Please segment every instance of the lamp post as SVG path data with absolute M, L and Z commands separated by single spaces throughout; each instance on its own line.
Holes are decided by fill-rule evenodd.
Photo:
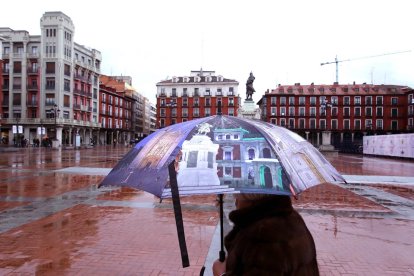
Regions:
M 16 119 L 16 129 L 15 133 L 18 135 L 15 137 L 14 138 L 14 145 L 18 147 L 20 146 L 19 139 L 19 124 L 20 118 L 18 117 L 14 118 Z
M 53 108 L 51 110 L 54 114 L 54 119 L 55 131 L 55 135 L 54 140 L 57 140 L 57 118 L 59 115 L 60 110 L 56 104 L 54 104 Z

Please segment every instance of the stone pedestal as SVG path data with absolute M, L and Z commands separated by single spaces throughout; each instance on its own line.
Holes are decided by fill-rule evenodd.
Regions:
M 319 150 L 322 151 L 335 151 L 334 147 L 331 144 L 331 131 L 323 131 L 322 134 L 322 145 L 319 146 Z
M 238 111 L 238 117 L 241 117 L 251 119 L 256 119 L 260 120 L 260 108 L 257 108 L 257 106 L 253 100 L 244 100 L 243 105 Z

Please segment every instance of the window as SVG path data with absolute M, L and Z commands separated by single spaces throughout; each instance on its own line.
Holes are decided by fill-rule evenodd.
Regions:
M 229 98 L 229 106 L 234 106 L 234 98 Z
M 338 128 L 338 124 L 337 119 L 333 119 L 331 122 L 331 126 L 332 130 L 336 130 Z
M 316 119 L 310 119 L 310 128 L 312 129 L 316 129 Z
M 359 96 L 355 96 L 354 99 L 354 104 L 357 105 L 361 105 L 361 97 Z
M 210 88 L 206 88 L 205 91 L 204 95 L 207 96 L 211 96 Z
M 208 106 L 208 108 L 205 108 L 205 116 L 211 116 L 211 110 Z
M 282 118 L 281 120 L 280 118 L 280 124 L 283 128 L 286 124 L 286 119 Z
M 394 131 L 398 130 L 398 121 L 396 120 L 392 120 L 391 123 L 391 129 Z
M 377 96 L 376 99 L 376 105 L 382 105 L 383 103 L 383 97 L 381 96 Z
M 199 108 L 193 108 L 193 116 L 195 117 L 199 117 Z
M 64 91 L 69 92 L 70 92 L 70 81 L 66 79 L 64 79 Z
M 49 78 L 51 77 L 47 78 L 46 79 L 46 85 L 45 89 L 48 90 L 54 90 L 55 88 L 55 78 Z
M 395 118 L 398 117 L 398 109 L 396 108 L 392 108 L 391 111 L 391 117 Z
M 295 107 L 289 107 L 289 116 L 295 116 Z
M 310 105 L 316 105 L 316 97 L 312 96 L 311 98 L 310 96 Z
M 217 95 L 218 96 L 222 96 L 222 88 L 217 88 L 216 96 Z
M 300 129 L 305 129 L 305 119 L 299 119 L 299 125 Z
M 280 116 L 286 116 L 286 107 L 280 107 Z
M 345 96 L 344 99 L 344 105 L 350 105 L 350 97 L 349 96 Z
M 276 116 L 277 115 L 276 112 L 276 107 L 271 107 L 271 116 Z
M 337 116 L 338 114 L 338 108 L 336 107 L 332 107 L 331 110 L 331 116 Z
M 319 123 L 320 129 L 324 130 L 325 128 L 326 130 L 326 120 L 324 119 L 320 119 Z
M 199 96 L 199 88 L 194 88 L 194 96 Z
M 305 107 L 299 107 L 299 116 L 305 116 Z
M 289 97 L 289 105 L 294 105 L 295 103 L 295 98 L 293 97 Z
M 372 107 L 366 107 L 365 110 L 365 116 L 371 117 L 372 115 Z
M 294 129 L 295 127 L 295 120 L 293 118 L 289 118 L 289 128 Z
M 361 107 L 355 107 L 354 112 L 354 116 L 360 117 L 361 115 Z
M 66 64 L 64 66 L 64 73 L 66 76 L 70 76 L 70 65 Z
M 382 117 L 383 116 L 383 112 L 381 111 L 383 111 L 382 107 L 377 107 L 376 110 L 376 116 Z
M 21 93 L 13 93 L 13 105 L 21 105 Z
M 255 150 L 251 148 L 251 149 L 248 150 L 248 160 L 253 160 L 255 157 Z
M 372 96 L 365 96 L 365 105 L 372 105 Z
M 228 115 L 230 116 L 234 116 L 234 108 L 229 108 L 228 111 Z
M 188 96 L 187 89 L 188 88 L 183 88 L 183 97 L 187 97 Z
M 172 95 L 170 96 L 174 97 L 177 97 L 176 88 L 172 88 Z
M 232 160 L 232 155 L 231 151 L 225 151 L 224 154 L 224 160 Z
M 316 107 L 311 107 L 310 110 L 310 116 L 316 116 Z
M 232 168 L 230 167 L 225 167 L 225 173 L 224 171 L 225 176 L 232 176 Z
M 233 87 L 229 87 L 229 91 L 228 95 L 231 96 L 235 95 L 234 94 L 234 88 Z
M 383 120 L 381 119 L 377 119 L 376 122 L 376 128 L 379 130 L 383 129 Z
M 348 119 L 346 119 L 342 122 L 344 122 L 344 129 L 349 130 L 350 128 L 350 120 Z
M 305 105 L 305 102 L 306 98 L 304 97 L 299 97 L 299 105 Z
M 350 115 L 350 108 L 348 107 L 344 107 L 344 117 L 349 117 Z
M 356 130 L 360 130 L 361 128 L 361 120 L 358 119 L 354 121 L 354 129 Z
M 276 101 L 277 103 L 276 99 L 278 98 L 274 97 L 271 97 L 271 104 L 272 106 L 276 105 Z
M 55 62 L 46 62 L 46 74 L 54 74 L 55 72 Z
M 336 96 L 332 96 L 331 99 L 331 104 L 336 105 L 338 105 L 338 97 Z
M 17 73 L 20 74 L 22 70 L 22 66 L 20 61 L 16 62 L 14 62 L 13 65 L 13 73 Z
M 391 104 L 394 105 L 398 105 L 398 98 L 394 97 L 392 98 L 391 99 Z
M 370 119 L 366 119 L 365 121 L 365 125 L 366 129 L 371 129 L 372 127 L 372 120 Z
M 286 105 L 286 97 L 281 97 L 280 100 L 280 105 Z

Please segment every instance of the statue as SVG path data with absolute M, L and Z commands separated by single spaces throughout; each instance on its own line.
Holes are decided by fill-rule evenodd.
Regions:
M 253 83 L 255 79 L 252 72 L 251 72 L 249 77 L 246 83 L 246 101 L 251 100 L 252 102 L 252 96 L 255 91 L 255 89 L 253 87 Z

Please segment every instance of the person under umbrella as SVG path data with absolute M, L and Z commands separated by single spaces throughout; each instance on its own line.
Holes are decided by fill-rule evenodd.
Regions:
M 225 238 L 225 245 L 229 255 L 224 261 L 216 260 L 213 265 L 213 272 L 214 276 L 229 275 L 320 275 L 317 263 L 315 244 L 312 236 L 300 214 L 293 209 L 290 197 L 288 196 L 261 194 L 236 194 L 236 209 L 230 213 L 229 218 L 235 225 Z

